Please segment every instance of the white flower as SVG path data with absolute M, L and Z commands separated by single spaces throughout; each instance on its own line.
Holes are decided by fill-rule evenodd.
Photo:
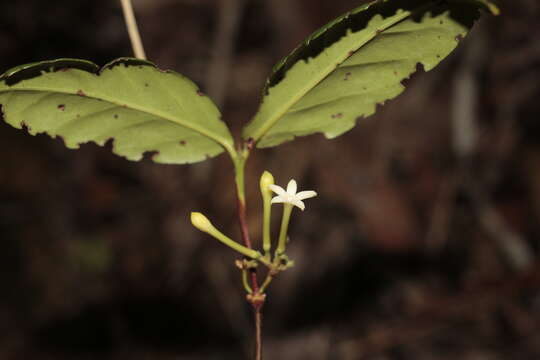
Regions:
M 288 203 L 298 207 L 303 211 L 306 208 L 302 200 L 314 197 L 318 194 L 314 191 L 302 191 L 297 193 L 297 182 L 293 179 L 289 181 L 286 190 L 279 186 L 272 184 L 267 186 L 278 195 L 271 199 L 271 203 Z

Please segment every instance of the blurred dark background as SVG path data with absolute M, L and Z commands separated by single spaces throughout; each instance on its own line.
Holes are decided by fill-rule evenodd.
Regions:
M 271 285 L 265 309 L 264 339 L 266 359 L 483 360 L 540 358 L 540 266 L 538 262 L 540 227 L 540 101 L 540 3 L 535 0 L 501 1 L 502 16 L 484 18 L 453 55 L 430 73 L 413 76 L 406 92 L 348 133 L 331 142 L 318 135 L 302 138 L 274 149 L 256 151 L 248 163 L 249 222 L 254 239 L 260 239 L 258 176 L 268 168 L 282 185 L 294 177 L 303 189 L 316 189 L 320 196 L 307 202 L 307 211 L 292 215 L 290 255 L 297 263 Z M 231 163 L 225 155 L 204 163 L 186 166 L 157 165 L 146 159 L 136 164 L 113 155 L 108 149 L 89 144 L 74 152 L 44 135 L 33 137 L 0 122 L 0 359 L 122 359 L 143 360 L 250 359 L 252 348 L 252 321 L 235 264 L 236 254 L 192 228 L 187 218 L 191 210 L 203 211 L 227 233 L 238 237 Z M 171 68 L 193 79 L 223 104 L 224 119 L 236 131 L 256 112 L 261 87 L 272 66 L 317 27 L 363 2 L 357 0 L 140 0 L 134 2 L 148 57 L 162 68 Z M 0 73 L 18 64 L 60 57 L 85 58 L 101 64 L 132 53 L 118 1 L 3 1 L 0 14 Z

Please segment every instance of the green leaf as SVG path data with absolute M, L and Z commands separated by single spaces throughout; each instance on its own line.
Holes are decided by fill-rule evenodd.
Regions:
M 336 19 L 311 35 L 290 55 L 277 64 L 267 82 L 259 111 L 245 128 L 243 134 L 244 139 L 257 143 L 258 148 L 274 146 L 299 136 L 322 132 L 328 138 L 334 138 L 351 129 L 359 119 L 372 115 L 376 110 L 376 106 L 399 95 L 404 89 L 402 81 L 410 77 L 420 63 L 426 72 L 433 68 L 454 49 L 480 15 L 480 9 L 496 12 L 497 8 L 487 0 L 378 0 L 360 7 Z
M 212 101 L 198 90 L 195 84 L 186 78 L 172 71 L 161 71 L 150 62 L 129 58 L 124 58 L 113 61 L 99 70 L 98 66 L 88 61 L 72 59 L 61 59 L 24 65 L 9 70 L 0 77 L 0 97 L 5 121 L 16 128 L 26 127 L 31 134 L 46 133 L 53 137 L 61 137 L 68 148 L 77 149 L 80 144 L 92 141 L 102 146 L 111 138 L 113 142 L 113 152 L 130 160 L 140 160 L 147 151 L 153 153 L 152 159 L 157 162 L 179 164 L 197 162 L 217 155 L 226 150 L 234 156 L 233 140 L 227 127 L 220 119 L 221 115 Z

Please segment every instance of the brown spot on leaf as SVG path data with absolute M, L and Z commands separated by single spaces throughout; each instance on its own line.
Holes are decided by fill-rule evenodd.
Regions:
M 354 53 L 354 51 L 349 51 L 348 53 L 348 57 L 351 57 Z
M 114 114 L 113 118 L 114 117 L 116 120 L 118 118 L 118 114 Z
M 56 107 L 61 111 L 64 111 L 66 107 L 65 104 L 60 104 Z
M 394 75 L 398 76 L 398 72 L 395 70 L 393 71 Z
M 83 97 L 87 95 L 82 91 L 84 90 L 79 89 L 76 94 L 79 96 L 83 96 Z
M 338 119 L 343 117 L 343 113 L 337 113 L 330 116 L 332 117 L 330 118 L 334 119 Z
M 462 34 L 458 34 L 455 38 L 456 42 L 459 42 L 464 39 L 464 36 Z
M 144 83 L 145 88 L 146 87 L 149 87 L 149 84 L 148 83 Z
M 185 146 L 187 144 L 185 140 L 181 140 L 180 143 L 181 146 Z
M 205 95 L 202 91 L 198 90 L 197 91 L 197 95 L 200 96 L 205 96 Z
M 345 75 L 344 81 L 350 80 L 349 79 L 349 78 L 352 74 L 351 72 L 347 72 Z

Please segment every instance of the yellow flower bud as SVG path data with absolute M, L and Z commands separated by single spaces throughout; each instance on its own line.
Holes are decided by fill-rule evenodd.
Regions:
M 223 243 L 228 246 L 242 254 L 253 259 L 260 259 L 264 263 L 262 259 L 262 255 L 257 251 L 246 247 L 236 242 L 222 233 L 217 229 L 213 225 L 210 221 L 206 216 L 199 212 L 191 212 L 191 219 L 192 225 L 201 231 L 207 233 Z
M 263 248 L 268 258 L 270 258 L 270 254 L 269 252 L 271 247 L 270 230 L 271 206 L 272 191 L 270 187 L 274 185 L 274 178 L 272 174 L 268 171 L 264 171 L 260 179 L 260 189 L 263 201 Z
M 274 183 L 274 179 L 273 175 L 269 172 L 268 171 L 264 171 L 260 179 L 260 190 L 263 195 L 267 194 L 271 194 L 271 189 L 270 191 L 269 185 L 273 185 Z
M 207 233 L 213 231 L 215 228 L 206 216 L 199 212 L 192 212 L 191 215 L 191 221 L 193 225 L 193 226 L 202 231 Z

